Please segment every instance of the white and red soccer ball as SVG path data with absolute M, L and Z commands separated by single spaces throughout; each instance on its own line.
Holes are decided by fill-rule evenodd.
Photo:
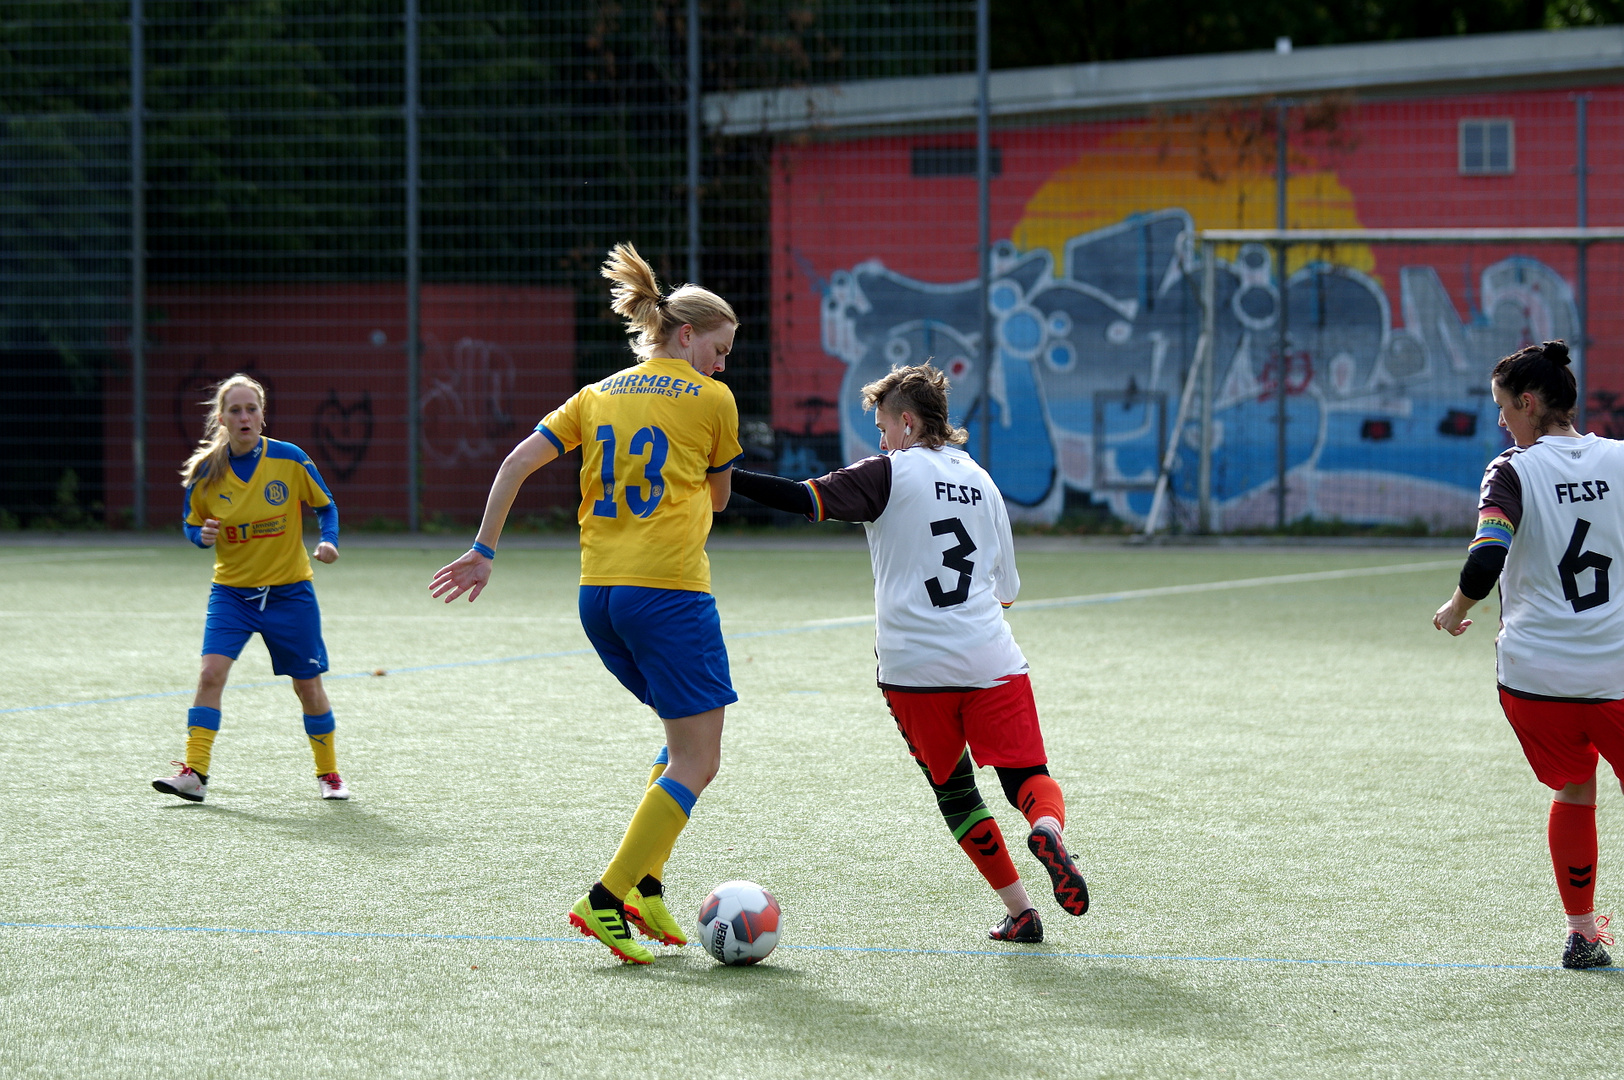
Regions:
M 765 959 L 773 950 L 779 939 L 781 918 L 780 905 L 771 894 L 755 883 L 736 880 L 722 883 L 714 889 L 701 905 L 697 929 L 698 941 L 713 958 L 726 965 L 750 965 Z

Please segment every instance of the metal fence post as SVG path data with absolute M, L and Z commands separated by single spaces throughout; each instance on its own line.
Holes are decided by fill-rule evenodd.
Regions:
M 1216 264 L 1215 245 L 1210 241 L 1202 241 L 1203 278 L 1201 288 L 1202 326 L 1198 344 L 1198 363 L 1202 365 L 1199 462 L 1198 467 L 1198 508 L 1197 531 L 1203 535 L 1212 531 L 1211 503 L 1214 365 L 1216 320 L 1215 306 Z
M 132 0 L 130 34 L 130 90 L 131 98 L 130 149 L 131 190 L 131 284 L 130 337 L 132 413 L 131 461 L 133 484 L 132 523 L 134 529 L 143 530 L 147 527 L 146 459 L 147 455 L 145 319 L 146 286 L 144 196 L 144 0 Z
M 420 11 L 419 0 L 406 0 L 405 19 L 405 233 L 407 326 L 406 330 L 407 484 L 407 527 L 413 533 L 420 530 L 421 339 L 420 133 L 419 38 Z
M 1576 246 L 1576 304 L 1578 323 L 1576 338 L 1578 347 L 1576 425 L 1582 434 L 1587 425 L 1588 361 L 1588 245 L 1581 240 Z M 1588 94 L 1579 94 L 1575 96 L 1576 114 L 1576 172 L 1577 228 L 1587 228 L 1587 114 Z
M 990 267 L 990 166 L 989 97 L 990 31 L 989 0 L 976 0 L 976 57 L 978 86 L 976 159 L 978 192 L 978 266 L 980 326 L 981 393 L 980 400 L 982 419 L 979 464 L 990 473 L 991 469 L 990 453 L 992 418 L 991 392 L 992 388 L 991 369 L 994 353 L 989 305 Z
M 1283 241 L 1277 245 L 1276 270 L 1279 287 L 1279 306 L 1277 314 L 1278 340 L 1276 403 L 1276 451 L 1277 457 L 1276 508 L 1277 530 L 1284 531 L 1286 524 L 1286 508 L 1288 460 L 1287 455 L 1287 381 L 1289 373 L 1287 326 L 1288 273 L 1287 266 L 1288 246 Z M 1288 107 L 1284 102 L 1277 104 L 1277 168 L 1276 229 L 1283 233 L 1287 228 L 1288 137 L 1287 133 Z
M 700 233 L 700 136 L 702 75 L 701 70 L 700 7 L 699 0 L 687 0 L 687 216 L 688 240 L 688 281 L 700 283 L 701 238 Z

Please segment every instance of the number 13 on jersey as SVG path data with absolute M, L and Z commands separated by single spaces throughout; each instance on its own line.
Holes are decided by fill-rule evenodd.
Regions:
M 645 426 L 634 432 L 626 446 L 633 470 L 642 457 L 641 483 L 621 483 L 622 498 L 628 510 L 636 517 L 646 518 L 653 514 L 666 491 L 662 473 L 669 450 L 669 438 L 659 427 Z M 596 427 L 595 438 L 601 450 L 601 496 L 593 502 L 593 516 L 612 518 L 618 517 L 616 462 L 617 437 L 613 425 L 603 424 Z

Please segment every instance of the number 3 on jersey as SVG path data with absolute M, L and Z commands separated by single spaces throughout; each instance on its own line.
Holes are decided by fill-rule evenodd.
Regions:
M 623 487 L 624 500 L 629 510 L 638 518 L 648 518 L 659 505 L 665 490 L 662 472 L 669 450 L 669 439 L 660 427 L 642 427 L 632 435 L 627 452 L 633 457 L 640 457 L 647 451 L 648 457 L 643 469 L 643 478 L 647 484 L 648 492 L 646 496 L 638 485 Z M 601 444 L 602 462 L 601 468 L 602 496 L 593 503 L 593 516 L 614 518 L 619 515 L 615 497 L 616 485 L 616 436 L 612 425 L 597 426 L 595 439 Z
M 932 536 L 940 536 L 951 533 L 958 539 L 959 543 L 942 554 L 942 563 L 946 569 L 958 571 L 960 576 L 956 587 L 951 590 L 943 590 L 937 577 L 927 578 L 925 584 L 933 606 L 944 608 L 955 606 L 967 602 L 975 563 L 966 557 L 976 551 L 977 547 L 958 517 L 931 522 Z

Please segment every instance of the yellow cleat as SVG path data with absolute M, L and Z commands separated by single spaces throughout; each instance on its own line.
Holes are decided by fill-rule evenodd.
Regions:
M 634 886 L 624 900 L 626 917 L 644 936 L 667 945 L 683 946 L 688 941 L 680 927 L 669 911 L 660 895 L 644 895 Z
M 607 946 L 616 957 L 626 963 L 649 964 L 654 960 L 654 954 L 635 940 L 627 923 L 625 913 L 618 908 L 593 908 L 588 894 L 575 903 L 567 920 L 585 936 L 595 938 Z

